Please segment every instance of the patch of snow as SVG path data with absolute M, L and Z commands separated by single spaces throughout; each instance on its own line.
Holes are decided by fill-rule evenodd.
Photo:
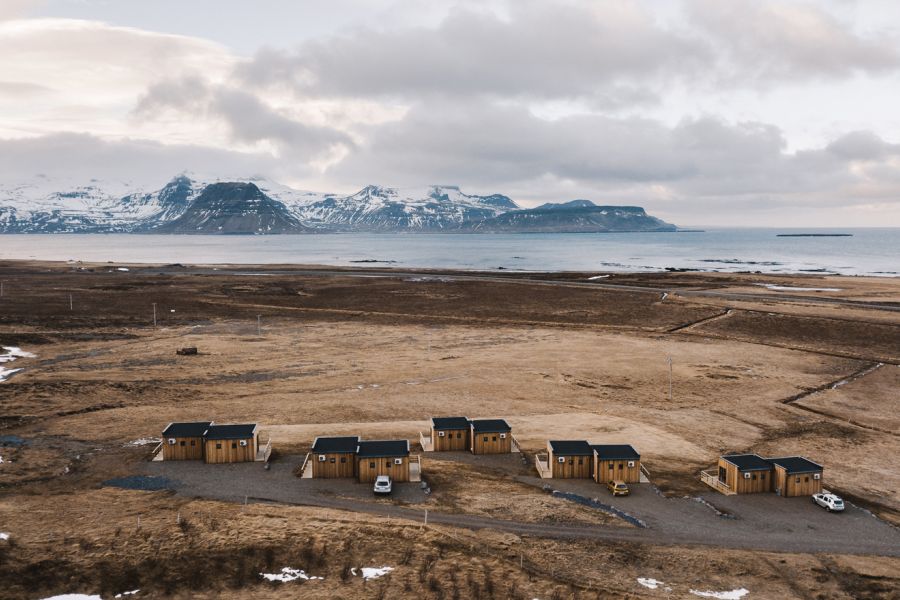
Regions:
M 125 596 L 135 595 L 136 594 L 140 591 L 140 589 L 136 589 L 131 591 L 126 591 L 115 595 L 114 597 L 117 598 L 121 598 Z
M 102 600 L 101 595 L 74 594 L 64 594 L 45 598 L 41 600 Z
M 599 275 L 587 278 L 589 279 L 587 280 L 595 280 L 602 279 L 610 277 L 611 276 L 607 274 L 605 275 Z
M 24 369 L 8 369 L 0 368 L 0 382 L 2 382 L 9 378 L 12 375 Z
M 7 540 L 10 538 L 10 533 L 0 532 L 0 540 L 6 541 Z
M 380 568 L 364 567 L 360 570 L 363 572 L 361 574 L 364 580 L 376 579 L 388 574 L 389 573 L 394 570 L 394 567 L 385 566 Z
M 801 292 L 805 291 L 814 292 L 835 292 L 842 291 L 842 288 L 828 288 L 830 287 L 817 288 L 783 286 L 775 284 L 755 284 L 755 285 L 764 287 L 770 290 L 777 291 L 788 291 Z
M 323 577 L 309 576 L 303 570 L 287 567 L 283 567 L 280 573 L 275 573 L 271 574 L 267 573 L 260 573 L 259 575 L 268 581 L 272 581 L 287 582 L 294 581 L 299 579 L 304 581 L 309 580 L 324 579 Z
M 690 591 L 691 594 L 702 597 L 715 598 L 721 600 L 739 600 L 749 593 L 748 589 L 742 588 L 721 592 L 709 591 L 700 591 L 692 589 Z
M 13 346 L 1 346 L 4 352 L 0 354 L 0 362 L 8 362 L 17 358 L 36 358 L 35 354 L 21 350 L 21 348 Z
M 642 578 L 640 577 L 636 579 L 638 583 L 643 586 L 650 589 L 657 589 L 661 584 L 662 586 L 664 582 L 656 580 L 652 578 Z
M 123 267 L 119 267 L 115 270 L 122 272 L 128 272 L 131 270 L 128 268 Z
M 3 459 L 1 455 L 0 458 L 0 464 L 3 464 L 4 462 L 5 461 Z
M 128 442 L 124 445 L 125 447 L 132 446 L 140 446 L 152 444 L 156 444 L 162 441 L 161 439 L 157 438 L 142 438 Z

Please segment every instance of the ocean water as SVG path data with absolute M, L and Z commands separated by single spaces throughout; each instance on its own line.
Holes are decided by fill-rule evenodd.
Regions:
M 852 233 L 852 237 L 777 237 L 785 233 L 826 233 L 818 230 L 762 229 L 712 229 L 700 232 L 587 234 L 340 234 L 248 236 L 121 235 L 0 235 L 0 259 L 23 259 L 102 262 L 212 264 L 299 264 L 388 266 L 402 268 L 444 268 L 478 270 L 567 271 L 657 271 L 674 268 L 729 272 L 756 271 L 771 273 L 830 273 L 856 275 L 900 276 L 900 228 L 873 229 L 843 229 L 839 233 Z

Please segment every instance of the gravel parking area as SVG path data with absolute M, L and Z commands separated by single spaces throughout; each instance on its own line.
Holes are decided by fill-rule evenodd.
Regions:
M 271 467 L 267 471 L 261 462 L 205 465 L 202 461 L 189 461 L 149 462 L 145 464 L 145 474 L 165 478 L 172 484 L 166 489 L 171 489 L 182 495 L 203 497 L 235 502 L 262 500 L 303 504 L 316 497 L 336 497 L 379 503 L 419 504 L 426 501 L 428 497 L 417 483 L 394 483 L 392 494 L 388 497 L 375 497 L 371 484 L 358 483 L 350 479 L 302 479 L 294 475 L 295 468 L 302 463 L 303 455 L 285 455 L 269 463 Z

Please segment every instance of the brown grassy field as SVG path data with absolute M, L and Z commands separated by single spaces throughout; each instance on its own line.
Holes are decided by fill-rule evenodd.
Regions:
M 895 558 L 781 554 L 691 547 L 549 540 L 404 522 L 328 509 L 268 504 L 236 504 L 101 487 L 102 481 L 136 472 L 150 448 L 133 441 L 157 436 L 169 420 L 258 421 L 279 453 L 303 453 L 316 435 L 359 434 L 371 439 L 399 436 L 416 441 L 431 415 L 506 417 L 528 458 L 555 437 L 635 445 L 661 491 L 675 495 L 707 490 L 696 477 L 726 451 L 806 455 L 826 465 L 826 484 L 890 520 L 900 521 L 897 403 L 900 312 L 821 304 L 813 293 L 802 303 L 687 296 L 516 281 L 441 280 L 446 274 L 370 278 L 269 269 L 264 275 L 138 267 L 119 273 L 106 265 L 1 264 L 0 342 L 38 354 L 5 366 L 25 369 L 0 385 L 0 435 L 16 435 L 28 443 L 0 447 L 0 530 L 12 534 L 0 547 L 0 585 L 12 599 L 79 591 L 110 595 L 137 588 L 152 596 L 273 597 L 301 584 L 304 597 L 536 598 L 659 597 L 660 592 L 635 584 L 637 577 L 656 577 L 681 598 L 690 589 L 752 589 L 755 597 L 890 597 L 900 562 Z M 497 474 L 483 467 L 426 457 L 434 492 L 428 504 L 436 510 L 525 521 L 563 521 L 621 528 L 622 522 L 509 480 L 494 484 Z M 603 281 L 677 289 L 756 290 L 760 276 L 677 274 L 615 277 Z M 900 281 L 853 278 L 776 278 L 783 285 L 843 287 L 850 299 L 890 304 L 900 298 Z M 326 579 L 270 585 L 258 576 L 290 565 Z M 352 567 L 394 565 L 391 575 L 366 582 L 349 572 Z M 832 390 L 829 386 L 881 362 L 885 364 Z M 175 356 L 182 346 L 198 346 L 200 356 Z M 667 356 L 673 360 L 671 399 Z M 158 327 L 152 327 L 152 304 L 156 304 Z

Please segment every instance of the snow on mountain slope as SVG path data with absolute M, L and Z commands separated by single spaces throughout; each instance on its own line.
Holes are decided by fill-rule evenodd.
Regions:
M 481 196 L 463 194 L 457 186 L 433 186 L 426 188 L 392 188 L 370 185 L 347 197 L 328 195 L 312 203 L 296 205 L 293 209 L 300 220 L 310 225 L 348 230 L 382 231 L 405 230 L 443 230 L 460 228 L 467 221 L 479 221 L 518 208 L 510 199 L 503 195 Z

